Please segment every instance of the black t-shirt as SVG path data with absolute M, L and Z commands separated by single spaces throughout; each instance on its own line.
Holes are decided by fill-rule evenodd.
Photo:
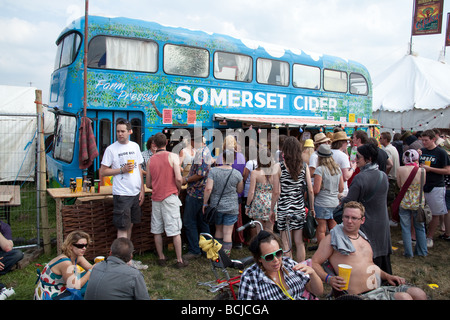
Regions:
M 438 146 L 431 150 L 424 148 L 421 149 L 422 153 L 419 162 L 423 163 L 426 161 L 430 161 L 431 165 L 429 166 L 436 168 L 444 168 L 450 165 L 450 161 L 447 152 Z M 431 172 L 427 172 L 426 177 L 426 183 L 424 187 L 424 192 L 430 192 L 433 187 L 445 187 L 444 175 Z

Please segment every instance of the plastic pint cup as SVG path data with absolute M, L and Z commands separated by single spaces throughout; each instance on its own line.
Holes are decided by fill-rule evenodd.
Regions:
M 105 260 L 105 257 L 103 256 L 98 256 L 94 259 L 94 263 L 98 263 Z
M 129 164 L 129 163 L 133 164 L 133 168 L 134 166 L 134 161 L 132 158 L 131 160 L 127 160 L 127 164 Z M 129 171 L 130 174 L 133 173 L 134 170 L 132 169 L 133 170 Z
M 428 166 L 431 166 L 431 161 L 424 161 L 424 164 Z
M 341 287 L 342 290 L 348 290 L 348 288 L 351 272 L 352 268 L 350 265 L 342 264 L 338 264 L 339 273 L 339 277 L 342 277 L 346 282 L 346 283 L 345 287 Z
M 83 182 L 82 177 L 76 177 L 76 192 L 82 192 L 82 190 Z

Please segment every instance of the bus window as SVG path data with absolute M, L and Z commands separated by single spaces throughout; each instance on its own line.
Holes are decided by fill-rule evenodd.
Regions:
M 100 164 L 102 159 L 104 152 L 108 146 L 112 143 L 112 139 L 111 122 L 109 119 L 102 119 L 100 120 L 99 131 L 99 144 Z
M 257 61 L 257 82 L 262 84 L 266 84 L 284 86 L 289 86 L 289 64 L 286 62 L 259 58 Z
M 158 63 L 158 46 L 155 42 L 133 39 L 114 37 L 99 36 L 92 39 L 89 44 L 88 57 L 88 67 L 95 68 L 101 68 L 121 70 L 125 70 L 145 72 L 149 72 L 153 73 L 157 71 Z
M 77 121 L 75 116 L 59 115 L 57 122 L 57 129 L 55 137 L 54 146 L 54 158 L 68 163 L 72 161 L 74 153 L 75 139 L 76 135 Z
M 363 75 L 355 73 L 351 73 L 350 76 L 350 92 L 351 94 L 362 95 L 367 95 L 368 93 L 368 86 L 366 78 Z
M 324 89 L 327 91 L 339 92 L 343 92 L 343 93 L 347 92 L 347 73 L 342 71 L 326 69 L 324 71 Z
M 130 140 L 136 142 L 139 146 L 142 151 L 142 125 L 141 120 L 137 118 L 133 118 L 130 122 L 132 131 L 132 133 L 130 136 Z
M 168 44 L 164 45 L 164 72 L 168 74 L 207 78 L 209 74 L 209 53 L 207 50 L 198 48 Z
M 293 64 L 293 86 L 298 88 L 315 89 L 320 89 L 321 78 L 320 77 L 320 68 L 316 67 L 298 64 Z
M 67 35 L 59 41 L 56 55 L 54 68 L 57 69 L 70 65 L 75 59 L 81 44 L 81 36 L 77 33 L 74 32 Z
M 252 61 L 251 57 L 238 54 L 229 53 L 223 52 L 215 52 L 214 57 L 214 77 L 218 79 L 235 81 L 252 82 Z

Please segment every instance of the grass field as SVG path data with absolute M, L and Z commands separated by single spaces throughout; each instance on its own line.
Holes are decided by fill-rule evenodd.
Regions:
M 134 257 L 148 265 L 148 269 L 143 271 L 151 299 L 156 300 L 162 299 L 179 300 L 209 300 L 214 298 L 215 294 L 209 292 L 203 287 L 197 286 L 198 282 L 210 281 L 215 279 L 211 270 L 209 261 L 205 257 L 190 262 L 189 266 L 183 269 L 177 269 L 173 266 L 176 262 L 174 251 L 167 251 L 167 256 L 173 260 L 166 266 L 162 268 L 156 264 L 157 258 L 153 251 Z M 424 290 L 431 300 L 450 300 L 450 276 L 449 271 L 450 259 L 448 254 L 450 243 L 439 239 L 435 241 L 434 247 L 430 249 L 428 257 L 416 257 L 409 259 L 403 257 L 403 246 L 397 242 L 401 239 L 400 227 L 391 228 L 393 246 L 395 250 L 391 258 L 394 274 L 404 277 L 407 281 Z M 4 276 L 0 277 L 0 281 L 8 287 L 13 287 L 16 293 L 7 300 L 32 300 L 36 278 L 36 269 L 40 267 L 36 264 L 45 265 L 53 256 L 43 255 L 23 269 L 14 271 Z M 237 258 L 249 255 L 248 249 L 232 250 L 232 258 Z M 307 259 L 315 252 L 307 250 Z M 428 284 L 437 284 L 438 288 L 432 289 Z M 325 293 L 329 293 L 330 288 L 325 285 Z

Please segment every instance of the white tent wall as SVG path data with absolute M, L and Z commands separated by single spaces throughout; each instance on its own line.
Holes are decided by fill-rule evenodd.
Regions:
M 36 111 L 35 94 L 36 88 L 30 87 L 0 86 L 0 182 L 13 181 L 28 181 L 34 179 L 36 158 L 37 119 L 36 115 Z M 44 112 L 44 130 L 45 134 L 52 134 L 54 127 L 54 115 L 49 112 Z
M 380 128 L 381 132 L 391 130 L 395 130 L 398 134 L 402 129 L 410 131 L 422 131 L 434 128 L 450 128 L 450 108 L 445 109 L 437 110 L 422 110 L 418 109 L 402 112 L 383 111 L 379 110 L 373 113 L 373 119 L 377 119 L 382 128 Z
M 433 128 L 450 128 L 450 65 L 441 62 L 412 55 L 406 55 L 396 63 L 378 76 L 373 79 L 373 119 L 377 119 L 381 126 L 387 129 L 394 129 L 397 133 L 402 129 L 407 130 L 420 131 Z

